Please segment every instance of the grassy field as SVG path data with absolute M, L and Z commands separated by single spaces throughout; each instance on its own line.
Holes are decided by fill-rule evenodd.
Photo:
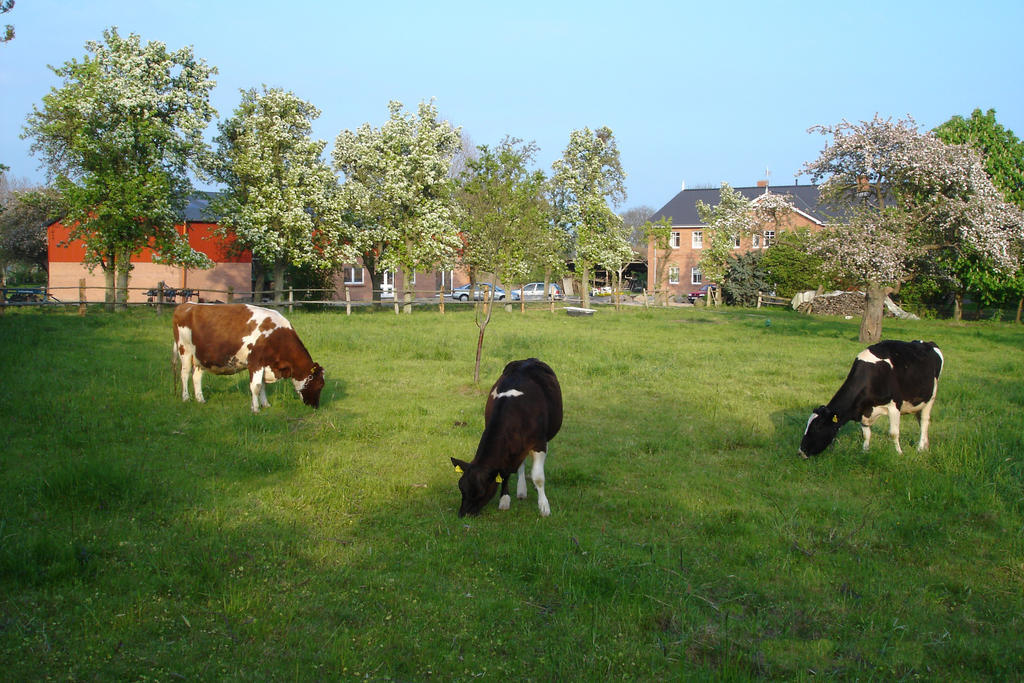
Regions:
M 497 311 L 487 332 L 481 386 L 471 383 L 476 332 L 472 312 L 293 313 L 291 321 L 328 376 L 320 411 L 305 408 L 288 383 L 269 387 L 270 409 L 251 415 L 246 375 L 205 378 L 206 405 L 182 404 L 172 376 L 170 314 L 140 308 L 124 314 L 9 311 L 0 318 L 0 678 L 9 679 L 210 679 L 533 680 L 814 678 L 1020 679 L 1024 672 L 1024 327 L 1011 324 L 885 321 L 886 338 L 936 340 L 946 357 L 927 453 L 916 452 L 917 421 L 903 420 L 904 457 L 895 453 L 880 419 L 868 454 L 852 424 L 819 459 L 801 460 L 796 451 L 809 411 L 837 390 L 858 350 L 857 320 L 810 318 L 786 311 L 673 309 L 599 311 L 591 320 L 529 309 L 525 315 Z M 535 493 L 499 513 L 496 498 L 478 518 L 457 519 L 459 495 L 449 456 L 471 459 L 481 432 L 484 395 L 506 361 L 530 356 L 549 361 L 562 381 L 566 417 L 546 464 L 551 517 L 539 517 Z

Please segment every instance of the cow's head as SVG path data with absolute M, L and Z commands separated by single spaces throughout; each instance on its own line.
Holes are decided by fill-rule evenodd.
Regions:
M 325 384 L 324 369 L 318 364 L 314 362 L 311 374 L 305 381 L 299 391 L 303 401 L 307 405 L 315 408 L 319 408 L 319 401 L 321 392 Z
M 809 418 L 800 446 L 800 454 L 804 457 L 815 456 L 827 448 L 835 438 L 842 424 L 838 415 L 827 407 L 823 405 L 815 409 Z
M 451 458 L 452 463 L 461 476 L 458 483 L 462 498 L 458 516 L 462 517 L 468 514 L 472 516 L 478 515 L 482 509 L 496 493 L 500 479 L 497 471 L 471 464 L 455 458 Z

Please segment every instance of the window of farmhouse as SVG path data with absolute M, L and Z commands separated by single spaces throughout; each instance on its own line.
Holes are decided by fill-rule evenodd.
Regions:
M 362 267 L 350 266 L 346 266 L 344 269 L 345 284 L 350 285 L 360 285 L 364 284 L 364 270 Z
M 738 235 L 733 237 L 733 248 L 738 250 L 741 246 L 741 239 Z
M 757 249 L 761 247 L 761 236 L 755 232 L 752 236 L 752 248 Z
M 698 230 L 692 233 L 692 248 L 697 249 L 702 248 L 703 238 L 702 231 Z
M 765 230 L 764 233 L 764 247 L 768 249 L 774 241 L 775 235 L 775 230 Z
M 673 265 L 668 268 L 668 274 L 669 284 L 674 285 L 679 285 L 679 280 L 680 270 L 678 266 Z
M 673 231 L 671 234 L 670 244 L 671 248 L 675 249 L 679 249 L 681 245 L 681 233 L 678 231 Z
M 691 268 L 691 284 L 696 285 L 702 284 L 702 274 L 699 268 Z

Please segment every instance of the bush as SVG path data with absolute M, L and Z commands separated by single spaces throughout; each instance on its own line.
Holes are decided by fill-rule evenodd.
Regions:
M 762 264 L 763 256 L 762 252 L 750 252 L 729 257 L 723 284 L 723 290 L 724 302 L 729 305 L 748 306 L 755 306 L 759 291 L 767 292 L 772 290 L 767 271 L 765 271 Z

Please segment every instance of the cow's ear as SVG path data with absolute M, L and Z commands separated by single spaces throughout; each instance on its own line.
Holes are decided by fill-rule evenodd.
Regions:
M 464 461 L 451 457 L 451 461 L 457 473 L 463 473 L 469 468 L 469 464 Z

